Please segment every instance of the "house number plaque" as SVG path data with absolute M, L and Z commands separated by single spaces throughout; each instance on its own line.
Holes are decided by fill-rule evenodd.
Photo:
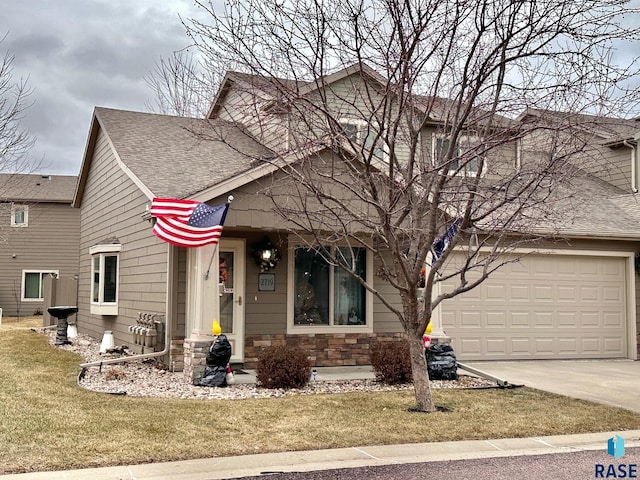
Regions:
M 259 273 L 259 280 L 258 291 L 275 291 L 275 274 L 269 273 Z

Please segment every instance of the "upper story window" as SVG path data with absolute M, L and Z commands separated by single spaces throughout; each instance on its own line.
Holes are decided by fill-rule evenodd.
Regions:
M 59 276 L 57 270 L 23 270 L 22 275 L 22 301 L 44 301 L 43 288 L 44 280 L 48 274 L 55 277 Z
M 474 136 L 461 136 L 453 146 L 448 167 L 448 172 L 450 175 L 473 176 L 477 174 L 480 164 L 480 156 L 474 156 L 470 158 L 466 154 L 462 160 L 460 157 L 479 145 L 479 138 Z M 452 146 L 451 139 L 442 135 L 434 135 L 432 145 L 433 159 L 434 165 L 440 165 Z
M 119 259 L 122 248 L 122 244 L 103 244 L 91 247 L 90 251 L 92 266 L 91 313 L 103 315 L 118 315 L 119 276 Z
M 342 132 L 346 138 L 352 142 L 363 146 L 368 149 L 373 149 L 374 156 L 381 158 L 385 158 L 385 149 L 381 139 L 376 140 L 377 132 L 366 122 L 362 120 L 349 118 L 339 119 L 339 124 Z
M 11 227 L 24 227 L 28 226 L 28 205 L 18 204 L 11 204 Z
M 372 297 L 359 280 L 338 266 L 329 264 L 324 257 L 313 250 L 303 247 L 298 247 L 293 249 L 290 261 L 293 277 L 290 302 L 292 320 L 290 324 L 294 330 L 300 330 L 320 332 L 334 332 L 348 330 L 371 330 Z M 332 247 L 332 256 L 342 257 L 347 264 L 353 264 L 358 276 L 367 281 L 371 281 L 372 266 L 365 248 Z

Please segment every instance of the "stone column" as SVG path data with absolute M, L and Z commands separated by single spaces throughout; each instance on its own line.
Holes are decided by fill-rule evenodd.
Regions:
M 192 338 L 184 339 L 183 350 L 184 348 L 184 372 L 185 380 L 192 384 L 196 383 L 204 374 L 206 366 L 206 355 L 212 343 L 211 339 L 205 340 L 206 339 L 200 340 Z

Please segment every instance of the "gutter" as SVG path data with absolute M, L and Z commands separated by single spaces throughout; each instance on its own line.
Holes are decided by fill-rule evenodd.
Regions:
M 631 169 L 632 191 L 634 193 L 638 193 L 637 176 L 637 164 L 636 160 L 637 152 L 637 145 L 634 145 L 626 139 L 622 142 L 624 146 L 631 148 Z
M 81 371 L 79 372 L 78 379 L 82 378 L 85 372 L 88 367 L 105 365 L 158 357 L 163 356 L 170 352 L 171 326 L 171 320 L 173 317 L 171 305 L 171 300 L 173 297 L 173 275 L 167 274 L 167 290 L 165 308 L 165 348 L 161 351 L 116 358 L 85 363 L 80 364 Z M 173 266 L 174 247 L 169 246 L 167 256 L 167 273 Z
M 518 385 L 511 384 L 507 381 L 494 376 L 488 373 L 481 370 L 476 369 L 465 364 L 458 362 L 457 367 L 464 370 L 481 377 L 494 382 L 501 388 L 514 388 L 522 386 Z

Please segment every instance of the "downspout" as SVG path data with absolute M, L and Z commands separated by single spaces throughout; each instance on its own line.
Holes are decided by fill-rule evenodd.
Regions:
M 104 360 L 85 363 L 80 364 L 81 370 L 77 378 L 82 378 L 87 367 L 105 365 L 158 357 L 163 356 L 170 352 L 171 329 L 173 314 L 173 294 L 174 290 L 173 285 L 174 247 L 169 244 L 167 258 L 167 289 L 165 309 L 165 348 L 161 351 Z
M 631 161 L 632 193 L 638 193 L 637 176 L 637 146 L 631 143 L 626 140 L 623 140 L 623 144 L 631 149 Z

